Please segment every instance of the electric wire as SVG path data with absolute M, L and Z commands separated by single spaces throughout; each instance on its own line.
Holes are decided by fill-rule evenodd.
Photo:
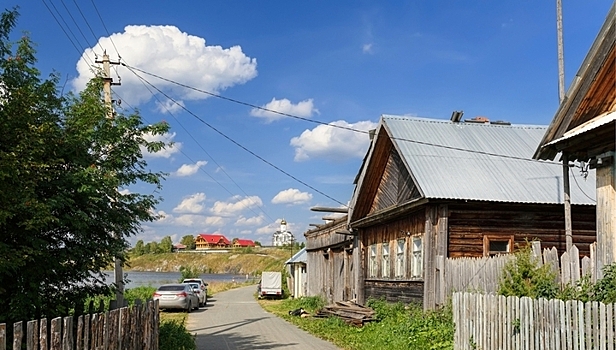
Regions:
M 348 206 L 341 201 L 334 198 L 303 181 L 279 167 L 262 157 L 225 134 L 178 102 L 166 93 L 141 76 L 132 69 L 132 67 L 122 63 L 123 66 L 127 67 L 130 71 L 168 99 L 202 123 L 229 141 L 271 167 L 297 182 L 331 200 L 347 208 Z
M 88 40 L 73 16 L 68 8 L 65 3 L 64 0 L 60 0 L 64 8 L 70 17 L 73 22 L 73 23 L 77 28 L 77 29 L 80 33 L 86 43 L 88 42 Z
M 84 52 L 85 51 L 80 51 L 80 50 L 75 43 L 68 34 L 67 32 L 62 25 L 53 12 L 44 0 L 41 0 L 58 25 L 64 33 L 75 49 L 78 53 L 80 55 L 82 55 L 90 62 L 90 66 L 94 65 L 92 61 L 87 55 L 83 55 Z
M 76 0 L 73 0 L 73 2 L 81 15 L 86 24 L 94 38 L 99 47 L 103 52 L 104 54 L 105 50 L 100 43 L 97 37 L 89 23 L 89 22 L 83 13 Z
M 94 0 L 91 0 L 91 2 L 105 30 L 117 54 L 119 59 L 121 59 L 121 57 L 117 48 L 113 40 L 109 31 L 106 26 L 105 22 L 102 17 L 96 5 L 95 4 Z M 74 2 L 77 0 L 73 0 Z
M 588 198 L 590 200 L 595 203 L 596 203 L 596 200 L 591 197 L 587 194 L 585 192 L 581 187 L 577 180 L 577 178 L 573 172 L 571 168 L 569 168 L 569 171 L 574 180 L 574 181 L 576 184 L 576 185 L 582 194 Z
M 242 101 L 236 99 L 230 98 L 185 84 L 161 76 L 123 63 L 122 65 L 128 68 L 179 86 L 227 101 L 246 106 L 296 119 L 302 120 L 312 123 L 364 134 L 368 134 L 370 132 L 349 127 L 342 126 L 334 124 L 310 119 L 266 108 Z M 558 162 L 548 161 L 541 161 L 529 158 L 500 154 L 476 150 L 465 149 L 459 147 L 449 146 L 420 141 L 405 138 L 393 137 L 389 137 L 393 140 L 406 142 L 458 151 L 484 155 L 488 156 L 504 158 L 530 162 L 555 165 L 562 165 Z
M 176 121 L 180 126 L 189 136 L 208 156 L 223 172 L 242 192 L 250 202 L 253 206 L 258 207 L 265 216 L 273 222 L 275 221 L 262 207 L 262 206 L 252 200 L 251 196 L 246 193 L 239 185 L 223 168 L 201 145 L 183 125 L 179 120 L 160 100 L 146 84 L 142 79 L 141 82 L 146 88 L 159 103 Z M 225 186 L 218 181 L 201 167 L 198 168 L 203 172 L 209 177 L 217 184 L 228 193 L 232 196 L 236 195 L 233 193 Z M 196 162 L 190 157 L 180 149 L 180 152 L 191 162 L 196 164 Z M 253 212 L 257 217 L 259 214 L 253 210 L 251 206 L 244 205 L 245 208 Z
M 49 2 L 58 15 L 59 17 L 62 21 L 79 46 L 82 50 L 83 53 L 85 51 L 84 47 L 81 43 L 77 37 L 73 32 L 68 24 L 60 12 L 57 8 L 52 0 L 49 0 Z

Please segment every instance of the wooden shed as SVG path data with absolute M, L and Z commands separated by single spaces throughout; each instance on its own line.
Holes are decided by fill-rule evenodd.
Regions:
M 312 296 L 321 296 L 328 302 L 351 300 L 356 298 L 356 283 L 358 279 L 353 251 L 356 244 L 356 238 L 347 229 L 347 215 L 322 225 L 305 233 L 306 241 L 307 265 L 307 295 Z
M 451 257 L 478 257 L 511 253 L 515 246 L 529 239 L 540 239 L 545 247 L 554 245 L 562 252 L 565 248 L 561 163 L 532 160 L 532 155 L 546 130 L 546 126 L 518 126 L 503 122 L 490 123 L 486 118 L 460 121 L 459 116 L 452 121 L 384 115 L 381 119 L 366 158 L 358 176 L 350 207 L 348 221 L 351 232 L 357 236 L 358 278 L 356 290 L 358 301 L 383 297 L 390 301 L 419 302 L 432 309 L 437 303 L 445 258 Z M 572 190 L 573 234 L 574 242 L 585 255 L 595 238 L 594 175 L 592 171 L 586 174 L 575 173 L 574 180 L 577 185 Z
M 616 261 L 616 164 L 615 153 L 616 129 L 616 2 L 610 9 L 606 20 L 589 51 L 576 76 L 534 155 L 535 159 L 546 159 L 551 160 L 559 158 L 559 154 L 567 155 L 562 160 L 585 162 L 596 169 L 596 184 L 592 192 L 596 192 L 597 204 L 596 210 L 597 222 L 597 264 L 599 274 L 602 267 Z

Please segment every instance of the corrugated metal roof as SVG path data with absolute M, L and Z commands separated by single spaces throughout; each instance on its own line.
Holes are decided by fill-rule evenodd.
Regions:
M 547 204 L 563 203 L 563 182 L 562 167 L 561 163 L 531 160 L 534 152 L 545 133 L 547 126 L 481 124 L 441 120 L 383 115 L 381 121 L 409 170 L 427 199 L 454 199 Z M 578 169 L 573 168 L 570 174 L 571 200 L 573 204 L 595 204 L 595 182 L 594 171 L 590 171 L 586 179 L 581 176 Z
M 288 260 L 284 263 L 286 264 L 299 263 L 307 263 L 307 257 L 306 248 L 303 248 L 295 254 Z
M 616 111 L 612 111 L 604 114 L 593 119 L 571 130 L 566 132 L 561 138 L 557 139 L 546 144 L 546 146 L 553 145 L 564 141 L 596 129 L 597 128 L 616 120 Z

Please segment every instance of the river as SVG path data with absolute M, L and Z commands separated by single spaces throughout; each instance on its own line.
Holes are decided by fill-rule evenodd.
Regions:
M 150 286 L 157 287 L 163 284 L 172 283 L 177 283 L 181 277 L 181 272 L 159 272 L 137 271 L 125 271 L 124 273 L 128 281 L 124 287 L 128 289 L 143 286 Z M 199 277 L 207 283 L 219 281 L 222 282 L 229 282 L 233 281 L 242 282 L 248 279 L 255 279 L 255 276 L 230 274 L 201 274 Z M 104 271 L 105 274 L 109 283 L 114 283 L 114 271 Z

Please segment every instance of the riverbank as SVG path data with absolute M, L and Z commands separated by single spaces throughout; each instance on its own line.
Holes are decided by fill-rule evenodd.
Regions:
M 289 259 L 292 253 L 289 248 L 258 248 L 231 250 L 224 252 L 213 252 L 207 253 L 188 251 L 174 253 L 146 254 L 139 256 L 130 256 L 125 267 L 125 271 L 179 272 L 181 267 L 189 268 L 200 273 L 209 274 L 227 274 L 257 276 L 263 271 L 278 271 L 282 269 L 285 261 Z

